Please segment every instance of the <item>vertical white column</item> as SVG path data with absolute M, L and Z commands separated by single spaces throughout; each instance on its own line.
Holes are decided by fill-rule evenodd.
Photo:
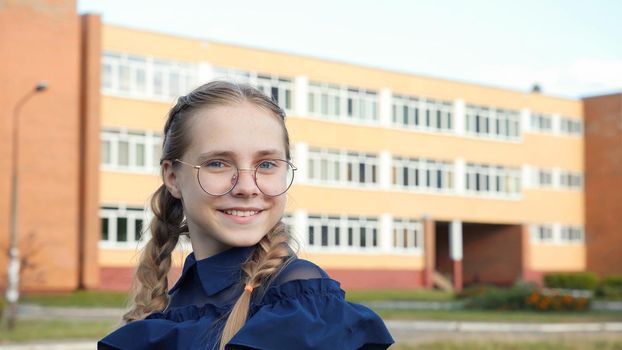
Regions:
M 205 61 L 200 61 L 198 69 L 199 69 L 198 74 L 198 85 L 200 85 L 212 80 L 215 78 L 214 68 L 213 67 L 210 63 Z
M 380 215 L 380 232 L 379 243 L 380 247 L 379 247 L 381 251 L 388 252 L 392 250 L 393 244 L 393 216 L 389 213 L 385 213 Z
M 386 88 L 381 89 L 379 94 L 380 96 L 379 107 L 380 111 L 380 126 L 387 127 L 391 126 L 391 121 L 392 117 L 391 113 L 392 107 L 391 108 L 392 102 L 392 91 Z
M 529 131 L 531 131 L 530 120 L 531 116 L 531 112 L 530 109 L 524 108 L 526 109 L 521 109 L 520 114 L 521 128 L 522 132 Z
M 561 243 L 562 239 L 561 238 L 561 224 L 559 223 L 554 223 L 553 222 L 552 227 L 553 243 Z
M 298 244 L 301 251 L 305 251 L 307 248 L 307 232 L 308 220 L 307 222 L 308 215 L 306 210 L 302 209 L 297 209 L 294 213 L 294 228 L 292 234 Z
M 466 188 L 465 176 L 466 178 L 466 164 L 464 158 L 456 158 L 454 161 L 454 190 L 457 195 L 464 195 Z
M 449 232 L 450 257 L 453 260 L 462 260 L 463 256 L 463 250 L 462 227 L 462 222 L 459 220 L 453 220 L 450 225 Z
M 308 77 L 300 75 L 295 77 L 294 82 L 294 112 L 296 116 L 304 116 L 308 114 L 308 88 L 309 84 Z
M 555 135 L 560 135 L 561 133 L 561 118 L 560 114 L 556 113 L 555 113 L 553 114 L 552 115 L 552 133 Z
M 298 170 L 296 171 L 295 178 L 295 182 L 302 183 L 307 183 L 308 179 L 307 175 L 308 173 L 308 155 L 309 149 L 308 144 L 303 142 L 299 142 L 295 144 L 294 157 L 294 162 Z
M 391 178 L 392 154 L 388 151 L 381 151 L 379 155 L 379 162 L 380 160 L 379 169 L 379 176 L 380 188 L 385 190 L 391 188 Z
M 561 170 L 558 168 L 553 168 L 551 172 L 552 174 L 552 185 L 553 189 L 558 190 L 561 188 L 561 180 L 560 182 L 561 174 Z
M 534 167 L 530 166 L 531 165 L 524 164 L 521 168 L 522 188 L 524 189 L 531 188 L 535 187 L 535 182 L 534 177 L 535 171 Z
M 460 99 L 456 99 L 454 102 L 454 110 L 453 114 L 454 118 L 454 130 L 457 135 L 464 135 L 466 128 L 465 123 L 466 119 L 465 114 L 465 104 L 464 100 Z

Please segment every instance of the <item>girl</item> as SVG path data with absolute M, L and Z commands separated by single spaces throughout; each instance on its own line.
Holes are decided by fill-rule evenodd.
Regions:
M 161 169 L 163 184 L 150 200 L 154 218 L 150 226 L 152 235 L 143 252 L 134 278 L 133 305 L 123 318 L 127 324 L 98 342 L 98 349 L 340 349 L 386 349 L 393 341 L 381 319 L 369 309 L 345 301 L 339 283 L 329 278 L 323 270 L 309 261 L 298 259 L 289 246 L 290 235 L 282 221 L 286 200 L 285 193 L 291 185 L 296 167 L 290 162 L 289 139 L 281 108 L 255 88 L 223 82 L 211 82 L 180 98 L 169 114 L 165 125 Z M 171 266 L 171 255 L 181 235 L 189 235 L 193 251 L 185 260 L 181 277 L 169 292 L 167 276 Z

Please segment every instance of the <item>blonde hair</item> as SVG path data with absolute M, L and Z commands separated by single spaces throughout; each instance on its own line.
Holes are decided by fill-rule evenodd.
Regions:
M 151 313 L 164 310 L 168 303 L 168 273 L 171 267 L 171 256 L 182 234 L 188 232 L 181 200 L 173 197 L 163 184 L 154 193 L 150 203 L 154 216 L 150 224 L 151 238 L 142 252 L 138 266 L 133 279 L 129 310 L 123 317 L 124 323 L 142 319 Z M 289 138 L 285 123 L 285 113 L 277 104 L 260 91 L 250 86 L 220 81 L 216 81 L 201 86 L 185 96 L 180 97 L 169 113 L 164 128 L 164 139 L 161 161 L 182 158 L 190 143 L 189 136 L 190 121 L 197 111 L 214 106 L 229 105 L 245 102 L 251 103 L 270 112 L 277 117 L 281 124 L 284 136 L 284 144 L 287 160 L 291 159 L 289 148 Z M 220 350 L 224 347 L 246 322 L 253 289 L 263 286 L 283 265 L 290 254 L 289 242 L 290 234 L 280 220 L 260 241 L 248 260 L 241 267 L 244 276 L 242 282 L 247 286 L 233 306 L 228 316 L 220 338 Z

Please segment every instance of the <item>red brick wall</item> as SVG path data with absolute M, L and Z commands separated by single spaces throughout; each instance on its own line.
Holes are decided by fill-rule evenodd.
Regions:
M 463 267 L 465 285 L 472 283 L 493 283 L 510 285 L 522 276 L 523 252 L 523 231 L 521 225 L 493 225 L 465 223 L 463 227 L 463 244 L 464 248 Z
M 21 282 L 22 290 L 71 290 L 77 288 L 79 277 L 78 241 L 79 185 L 79 142 L 80 120 L 79 114 L 80 96 L 79 90 L 80 70 L 79 24 L 75 0 L 35 1 L 17 0 L 3 3 L 0 7 L 0 175 L 0 225 L 0 246 L 4 248 L 8 245 L 10 209 L 11 165 L 12 118 L 16 103 L 43 79 L 50 85 L 47 91 L 35 95 L 24 105 L 19 115 L 19 157 L 18 161 L 19 183 L 18 235 L 21 252 L 31 265 L 24 267 Z M 5 285 L 6 255 L 4 251 L 0 253 L 0 284 Z
M 327 270 L 330 276 L 340 282 L 343 289 L 395 289 L 418 288 L 422 287 L 422 281 L 423 275 L 422 271 L 412 270 L 414 271 L 372 270 Z M 99 272 L 101 279 L 105 284 L 100 285 L 98 289 L 105 290 L 115 290 L 122 291 L 129 290 L 134 270 L 133 268 L 120 268 L 102 267 Z M 179 277 L 181 270 L 180 268 L 173 268 L 169 275 L 169 288 L 172 287 Z
M 584 99 L 585 135 L 585 188 L 586 222 L 587 269 L 601 275 L 622 274 L 622 94 L 615 94 Z

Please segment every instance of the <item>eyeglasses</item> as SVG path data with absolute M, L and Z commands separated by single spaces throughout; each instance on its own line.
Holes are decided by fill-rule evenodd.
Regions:
M 294 176 L 294 171 L 298 169 L 290 162 L 286 160 L 277 159 L 263 160 L 252 169 L 244 169 L 238 168 L 235 164 L 222 160 L 209 160 L 201 165 L 197 165 L 185 162 L 177 158 L 172 162 L 178 162 L 182 164 L 194 167 L 197 171 L 197 177 L 200 187 L 208 194 L 214 196 L 222 196 L 232 191 L 238 182 L 241 171 L 248 171 L 252 172 L 254 182 L 260 191 L 265 195 L 274 197 L 283 194 L 289 189 L 293 182 Z

